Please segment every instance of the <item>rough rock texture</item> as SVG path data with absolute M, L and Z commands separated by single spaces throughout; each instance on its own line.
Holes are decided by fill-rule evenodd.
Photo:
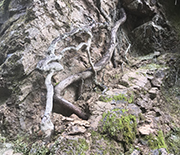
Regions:
M 179 113 L 180 96 L 179 91 L 180 75 L 179 68 L 180 61 L 178 41 L 178 36 L 172 25 L 171 21 L 166 19 L 166 13 L 163 9 L 167 10 L 167 3 L 166 5 L 156 0 L 124 0 L 120 1 L 127 14 L 127 21 L 118 32 L 117 44 L 114 55 L 116 62 L 108 64 L 98 75 L 97 80 L 108 87 L 108 91 L 102 94 L 102 90 L 95 86 L 93 82 L 93 78 L 85 79 L 72 84 L 63 91 L 61 95 L 66 99 L 80 108 L 89 115 L 89 119 L 85 121 L 79 118 L 74 114 L 69 117 L 61 115 L 58 109 L 63 107 L 54 107 L 54 112 L 51 118 L 55 128 L 51 141 L 44 142 L 43 134 L 39 126 L 45 110 L 46 94 L 46 88 L 44 82 L 46 75 L 36 69 L 37 63 L 48 55 L 48 47 L 56 37 L 75 28 L 88 25 L 94 21 L 100 23 L 107 24 L 107 19 L 110 18 L 116 21 L 121 17 L 120 13 L 116 10 L 117 0 L 112 1 L 102 0 L 101 7 L 107 15 L 107 17 L 102 15 L 99 4 L 100 1 L 84 0 L 77 1 L 71 0 L 50 0 L 46 1 L 36 0 L 0 0 L 0 152 L 7 154 L 12 154 L 16 152 L 23 154 L 47 154 L 125 154 L 150 154 L 154 155 L 159 154 L 178 154 L 180 149 L 178 145 L 180 141 L 179 126 L 180 128 Z M 70 50 L 66 52 L 60 62 L 64 70 L 55 74 L 52 81 L 54 86 L 64 79 L 76 73 L 81 72 L 90 67 L 88 56 L 83 48 L 77 51 Z M 122 109 L 130 115 L 134 116 L 137 124 L 136 128 L 137 132 L 133 132 L 133 141 L 130 136 L 128 141 L 122 139 L 122 135 L 113 135 L 110 131 L 118 129 L 115 133 L 126 129 L 113 122 L 115 118 L 108 120 L 112 130 L 107 131 L 103 129 L 102 121 L 106 121 L 103 116 L 114 109 Z M 97 62 L 107 50 L 110 41 L 108 28 L 103 29 L 99 28 L 92 31 L 93 37 L 90 51 L 93 63 Z M 69 39 L 59 42 L 55 50 L 56 54 L 66 47 L 76 45 L 83 41 L 87 41 L 87 36 L 82 33 L 76 35 Z M 5 142 L 9 140 L 15 144 L 7 146 Z M 179 8 L 179 3 L 175 6 L 170 2 L 171 7 Z M 83 88 L 80 94 L 77 89 L 82 86 Z M 116 116 L 116 121 L 120 120 L 121 115 Z M 63 112 L 70 115 L 67 110 Z M 99 133 L 99 128 L 104 131 Z M 163 135 L 158 133 L 162 131 Z

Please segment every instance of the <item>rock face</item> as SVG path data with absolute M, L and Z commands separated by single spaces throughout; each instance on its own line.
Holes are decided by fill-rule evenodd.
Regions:
M 4 145 L 0 150 L 5 154 L 15 154 L 16 151 L 26 154 L 50 153 L 55 154 L 75 153 L 80 154 L 120 154 L 124 153 L 129 154 L 159 154 L 168 154 L 167 149 L 176 154 L 179 153 L 179 129 L 180 123 L 178 117 L 180 99 L 178 91 L 180 78 L 179 65 L 179 51 L 176 47 L 176 53 L 166 54 L 178 44 L 178 39 L 174 30 L 167 20 L 161 5 L 159 1 L 153 0 L 148 1 L 144 0 L 116 0 L 112 1 L 104 0 L 100 1 L 84 0 L 50 0 L 46 1 L 34 0 L 0 0 L 0 145 L 5 142 L 4 138 L 10 139 L 14 139 L 14 147 L 8 147 Z M 63 91 L 61 95 L 70 102 L 78 106 L 89 115 L 89 119 L 86 121 L 80 119 L 75 115 L 67 116 L 71 114 L 67 111 L 63 111 L 66 116 L 58 114 L 58 108 L 62 110 L 62 107 L 54 107 L 54 112 L 51 117 L 55 128 L 55 136 L 44 145 L 43 138 L 43 134 L 39 126 L 45 110 L 46 96 L 47 91 L 44 83 L 47 73 L 40 72 L 36 67 L 39 61 L 44 60 L 48 54 L 48 50 L 54 39 L 71 31 L 93 23 L 101 25 L 96 29 L 92 29 L 93 36 L 90 50 L 91 60 L 95 64 L 105 53 L 108 49 L 110 41 L 110 32 L 106 25 L 109 19 L 116 21 L 122 16 L 118 8 L 121 5 L 125 10 L 128 18 L 125 24 L 118 32 L 117 44 L 112 62 L 107 64 L 103 71 L 98 73 L 97 80 L 101 83 L 108 87 L 108 91 L 103 92 L 93 83 L 93 79 L 82 79 L 69 86 Z M 54 87 L 64 79 L 79 72 L 84 71 L 90 67 L 88 56 L 85 49 L 69 50 L 64 53 L 63 58 L 57 62 L 63 66 L 64 70 L 55 74 L 52 81 Z M 55 54 L 57 54 L 66 47 L 78 45 L 83 42 L 87 42 L 88 38 L 84 31 L 58 43 L 55 50 Z M 140 57 L 133 57 L 130 55 L 147 55 Z M 109 140 L 105 139 L 103 134 L 108 135 Z M 158 135 L 161 129 L 164 134 Z M 155 143 L 150 143 L 147 137 Z M 84 87 L 79 92 L 79 87 Z M 176 114 L 177 116 L 170 115 L 171 113 Z M 30 139 L 26 140 L 26 134 Z M 21 137 L 18 140 L 17 134 Z M 174 148 L 170 145 L 174 143 Z
M 127 28 L 131 33 L 130 38 L 132 42 L 133 40 L 133 48 L 135 48 L 136 53 L 134 54 L 142 55 L 146 55 L 153 52 L 157 51 L 163 53 L 171 48 L 175 48 L 178 44 L 177 41 L 179 40 L 175 37 L 174 36 L 175 32 L 172 31 L 171 26 L 168 21 L 164 20 L 164 13 L 161 9 L 157 9 L 162 5 L 156 0 L 145 1 L 143 0 L 134 0 L 128 1 L 124 0 L 123 2 L 123 6 L 129 11 L 129 17 L 127 23 L 128 24 Z M 174 5 L 175 4 L 169 3 L 169 7 Z

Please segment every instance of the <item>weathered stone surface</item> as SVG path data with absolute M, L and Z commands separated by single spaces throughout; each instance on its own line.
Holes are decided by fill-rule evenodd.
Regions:
M 153 78 L 151 81 L 151 83 L 153 87 L 158 87 L 159 89 L 162 83 L 162 79 L 158 78 Z
M 146 110 L 149 109 L 151 109 L 153 105 L 151 101 L 147 96 L 143 96 L 143 98 L 142 99 L 138 98 L 137 101 L 137 105 L 138 105 Z
M 84 126 L 74 125 L 72 127 L 68 128 L 68 132 L 66 132 L 70 135 L 82 134 L 86 132 L 86 128 Z
M 144 125 L 138 128 L 138 132 L 139 130 L 140 134 L 145 135 L 149 135 L 150 133 L 154 133 L 155 131 L 155 129 L 152 129 L 152 125 L 151 125 L 148 124 Z
M 173 154 L 169 154 L 165 148 L 159 148 L 161 149 L 157 149 L 152 151 L 152 155 L 160 155 L 158 154 L 165 155 L 171 155 Z
M 153 100 L 157 95 L 158 91 L 158 88 L 156 87 L 152 87 L 149 91 L 150 98 Z
M 140 151 L 136 150 L 135 150 L 130 154 L 133 155 L 140 155 Z
M 124 75 L 122 78 L 123 81 L 127 82 L 129 86 L 138 90 L 141 90 L 142 88 L 146 88 L 145 87 L 149 82 L 146 76 L 145 71 L 146 70 L 137 70 L 133 72 L 129 72 L 125 74 Z
M 12 155 L 24 155 L 21 153 L 15 153 Z
M 134 104 L 128 104 L 127 109 L 128 109 L 128 113 L 129 113 L 136 116 L 138 118 L 140 113 L 142 113 L 141 109 L 139 108 L 140 107 Z
M 1 155 L 13 155 L 14 150 L 10 149 L 6 151 Z

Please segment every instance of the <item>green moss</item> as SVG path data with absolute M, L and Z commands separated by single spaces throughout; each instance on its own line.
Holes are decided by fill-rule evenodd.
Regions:
M 48 147 L 46 146 L 41 142 L 37 141 L 37 136 L 32 134 L 30 138 L 28 135 L 23 136 L 19 135 L 15 138 L 17 139 L 13 141 L 13 150 L 16 152 L 23 153 L 23 155 L 46 155 L 50 151 Z
M 101 133 L 105 133 L 109 135 L 110 137 L 115 139 L 119 141 L 123 141 L 124 142 L 126 146 L 130 147 L 133 143 L 136 137 L 137 129 L 137 125 L 135 116 L 127 114 L 126 109 L 115 109 L 111 111 L 109 111 L 106 113 L 104 113 L 101 121 L 102 125 L 100 126 L 99 130 Z
M 14 143 L 14 147 L 13 148 L 15 152 L 19 152 L 24 154 L 28 154 L 30 151 L 30 147 L 28 145 L 27 139 L 26 138 L 28 137 L 18 135 L 17 138 L 13 143 Z
M 107 102 L 111 102 L 112 101 L 112 97 L 110 97 L 100 96 L 99 99 L 100 101 Z
M 85 139 L 80 138 L 78 139 L 66 139 L 60 142 L 62 143 L 58 144 L 60 146 L 58 147 L 56 143 L 56 148 L 58 148 L 56 152 L 54 153 L 58 154 L 62 154 L 67 153 L 65 154 L 70 155 L 72 154 L 77 155 L 81 154 L 82 155 L 86 155 L 88 150 L 89 150 L 89 146 Z
M 117 101 L 123 101 L 121 100 L 126 101 L 129 103 L 133 103 L 134 101 L 134 95 L 132 92 L 130 96 L 126 96 L 125 94 L 121 94 L 112 96 L 105 96 L 107 97 L 103 96 L 100 96 L 99 99 L 100 101 L 107 102 L 111 102 L 112 100 Z
M 78 153 L 77 154 L 81 153 L 83 155 L 84 154 L 85 155 L 85 153 L 89 148 L 88 144 L 85 139 L 80 139 L 78 140 L 78 144 L 79 144 L 77 149 Z
M 162 131 L 160 131 L 162 130 L 158 131 L 158 135 L 156 136 L 155 136 L 151 134 L 145 137 L 146 140 L 148 140 L 148 144 L 151 149 L 153 150 L 157 149 L 164 148 L 168 150 L 167 147 L 166 142 L 165 144 L 165 139 Z

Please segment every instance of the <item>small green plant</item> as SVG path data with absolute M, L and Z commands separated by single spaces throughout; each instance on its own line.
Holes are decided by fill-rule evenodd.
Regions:
M 115 74 L 115 78 L 114 76 L 115 79 L 119 79 L 120 75 L 119 77 L 119 74 Z
M 113 100 L 111 99 L 113 98 L 109 97 L 100 96 L 99 99 L 100 101 L 107 102 L 111 102 Z
M 128 80 L 129 81 L 131 82 L 132 81 L 137 78 L 132 77 L 129 77 Z
M 56 86 L 61 82 L 57 82 L 56 84 L 55 82 L 55 86 Z
M 134 94 L 132 93 L 130 97 L 128 99 L 128 103 L 133 103 L 134 101 Z
M 117 101 L 122 101 L 123 100 L 128 102 L 129 103 L 133 103 L 134 101 L 134 94 L 132 93 L 129 98 L 127 95 L 127 98 L 125 94 L 121 94 L 112 96 L 105 96 L 107 97 L 103 96 L 100 96 L 99 99 L 100 101 L 107 102 L 111 102 L 112 100 Z
M 145 137 L 146 140 L 148 140 L 148 144 L 151 149 L 153 150 L 157 149 L 164 148 L 168 150 L 167 147 L 166 142 L 165 144 L 165 139 L 162 131 L 160 131 L 162 130 L 158 131 L 158 135 L 156 136 L 155 136 L 151 134 Z
M 49 151 L 49 149 L 44 145 L 40 145 L 36 143 L 35 142 L 32 146 L 28 155 L 46 155 Z
M 27 143 L 24 141 L 24 137 L 17 136 L 19 137 L 17 139 L 14 143 L 14 148 L 15 152 L 19 152 L 24 154 L 28 154 L 30 150 L 30 149 Z

